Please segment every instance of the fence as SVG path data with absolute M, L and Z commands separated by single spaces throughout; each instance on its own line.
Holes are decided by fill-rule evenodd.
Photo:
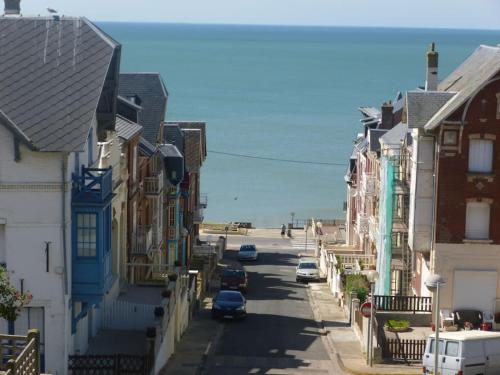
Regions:
M 432 312 L 432 297 L 402 296 L 397 296 L 375 295 L 374 298 L 375 305 L 378 310 L 385 311 L 398 311 L 421 312 Z
M 152 361 L 148 355 L 144 355 L 140 356 L 136 355 L 127 355 L 118 354 L 114 355 L 77 355 L 69 356 L 68 365 L 68 374 L 71 375 L 149 375 L 152 367 Z
M 382 354 L 384 358 L 397 361 L 414 362 L 420 362 L 422 359 L 424 352 L 425 352 L 426 340 L 411 340 L 389 339 L 383 339 L 381 344 L 382 348 Z
M 5 375 L 40 375 L 40 354 L 39 350 L 40 342 L 40 334 L 38 330 L 33 329 L 28 331 L 28 336 L 8 335 L 0 335 L 0 363 L 5 371 Z
M 154 322 L 154 312 L 155 306 L 151 305 L 132 303 L 127 301 L 116 300 L 105 303 L 104 308 L 102 322 L 103 328 L 121 330 L 119 329 L 132 330 L 136 330 L 140 331 L 144 330 Z

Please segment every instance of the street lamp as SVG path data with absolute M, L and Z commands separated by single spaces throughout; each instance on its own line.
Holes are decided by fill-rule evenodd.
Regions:
M 291 228 L 292 230 L 294 226 L 293 225 L 295 213 L 293 212 L 291 212 Z
M 439 274 L 434 274 L 429 276 L 425 282 L 425 285 L 430 292 L 434 293 L 436 301 L 435 306 L 435 333 L 434 368 L 434 374 L 438 373 L 439 334 L 439 325 L 440 321 L 439 310 L 439 287 L 443 286 L 446 284 L 445 280 Z
M 374 305 L 375 301 L 374 296 L 374 291 L 375 283 L 379 277 L 379 273 L 375 270 L 370 270 L 367 275 L 367 278 L 370 284 L 371 290 L 371 297 L 370 314 L 368 344 L 368 358 L 369 366 L 372 367 L 373 363 L 373 334 L 374 312 Z

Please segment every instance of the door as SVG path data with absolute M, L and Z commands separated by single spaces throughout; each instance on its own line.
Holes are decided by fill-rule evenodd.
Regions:
M 453 375 L 457 374 L 460 369 L 461 362 L 459 357 L 460 351 L 460 342 L 458 341 L 447 340 L 444 342 L 443 353 L 440 360 L 441 372 L 442 375 Z

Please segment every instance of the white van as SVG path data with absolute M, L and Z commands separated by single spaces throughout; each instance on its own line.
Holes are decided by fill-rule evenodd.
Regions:
M 500 374 L 500 332 L 478 331 L 475 330 L 471 331 L 445 332 L 439 334 L 439 341 L 438 374 L 443 375 L 487 375 Z M 425 352 L 423 358 L 423 374 L 434 374 L 435 334 L 431 334 L 427 340 Z

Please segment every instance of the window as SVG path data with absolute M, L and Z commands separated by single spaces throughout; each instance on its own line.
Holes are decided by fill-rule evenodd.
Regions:
M 477 139 L 471 139 L 469 149 L 469 172 L 488 173 L 492 173 L 492 164 L 493 144 L 493 140 Z
M 435 339 L 431 339 L 430 346 L 430 348 L 429 353 L 432 354 L 435 352 Z M 443 340 L 439 340 L 439 354 L 442 354 L 443 352 Z
M 468 202 L 466 210 L 466 234 L 465 232 L 466 239 L 479 240 L 489 240 L 490 212 L 490 204 L 482 202 Z
M 445 355 L 448 356 L 456 357 L 458 356 L 459 348 L 459 342 L 455 341 L 448 341 L 446 342 L 446 346 Z
M 451 146 L 457 145 L 458 139 L 458 135 L 457 131 L 451 130 L 445 130 L 443 133 L 443 144 L 446 145 L 453 145 Z
M 175 206 L 169 206 L 168 209 L 168 223 L 170 227 L 176 226 L 175 225 L 175 221 L 176 223 L 175 216 Z
M 77 213 L 77 257 L 96 257 L 96 220 L 97 214 L 81 213 Z

